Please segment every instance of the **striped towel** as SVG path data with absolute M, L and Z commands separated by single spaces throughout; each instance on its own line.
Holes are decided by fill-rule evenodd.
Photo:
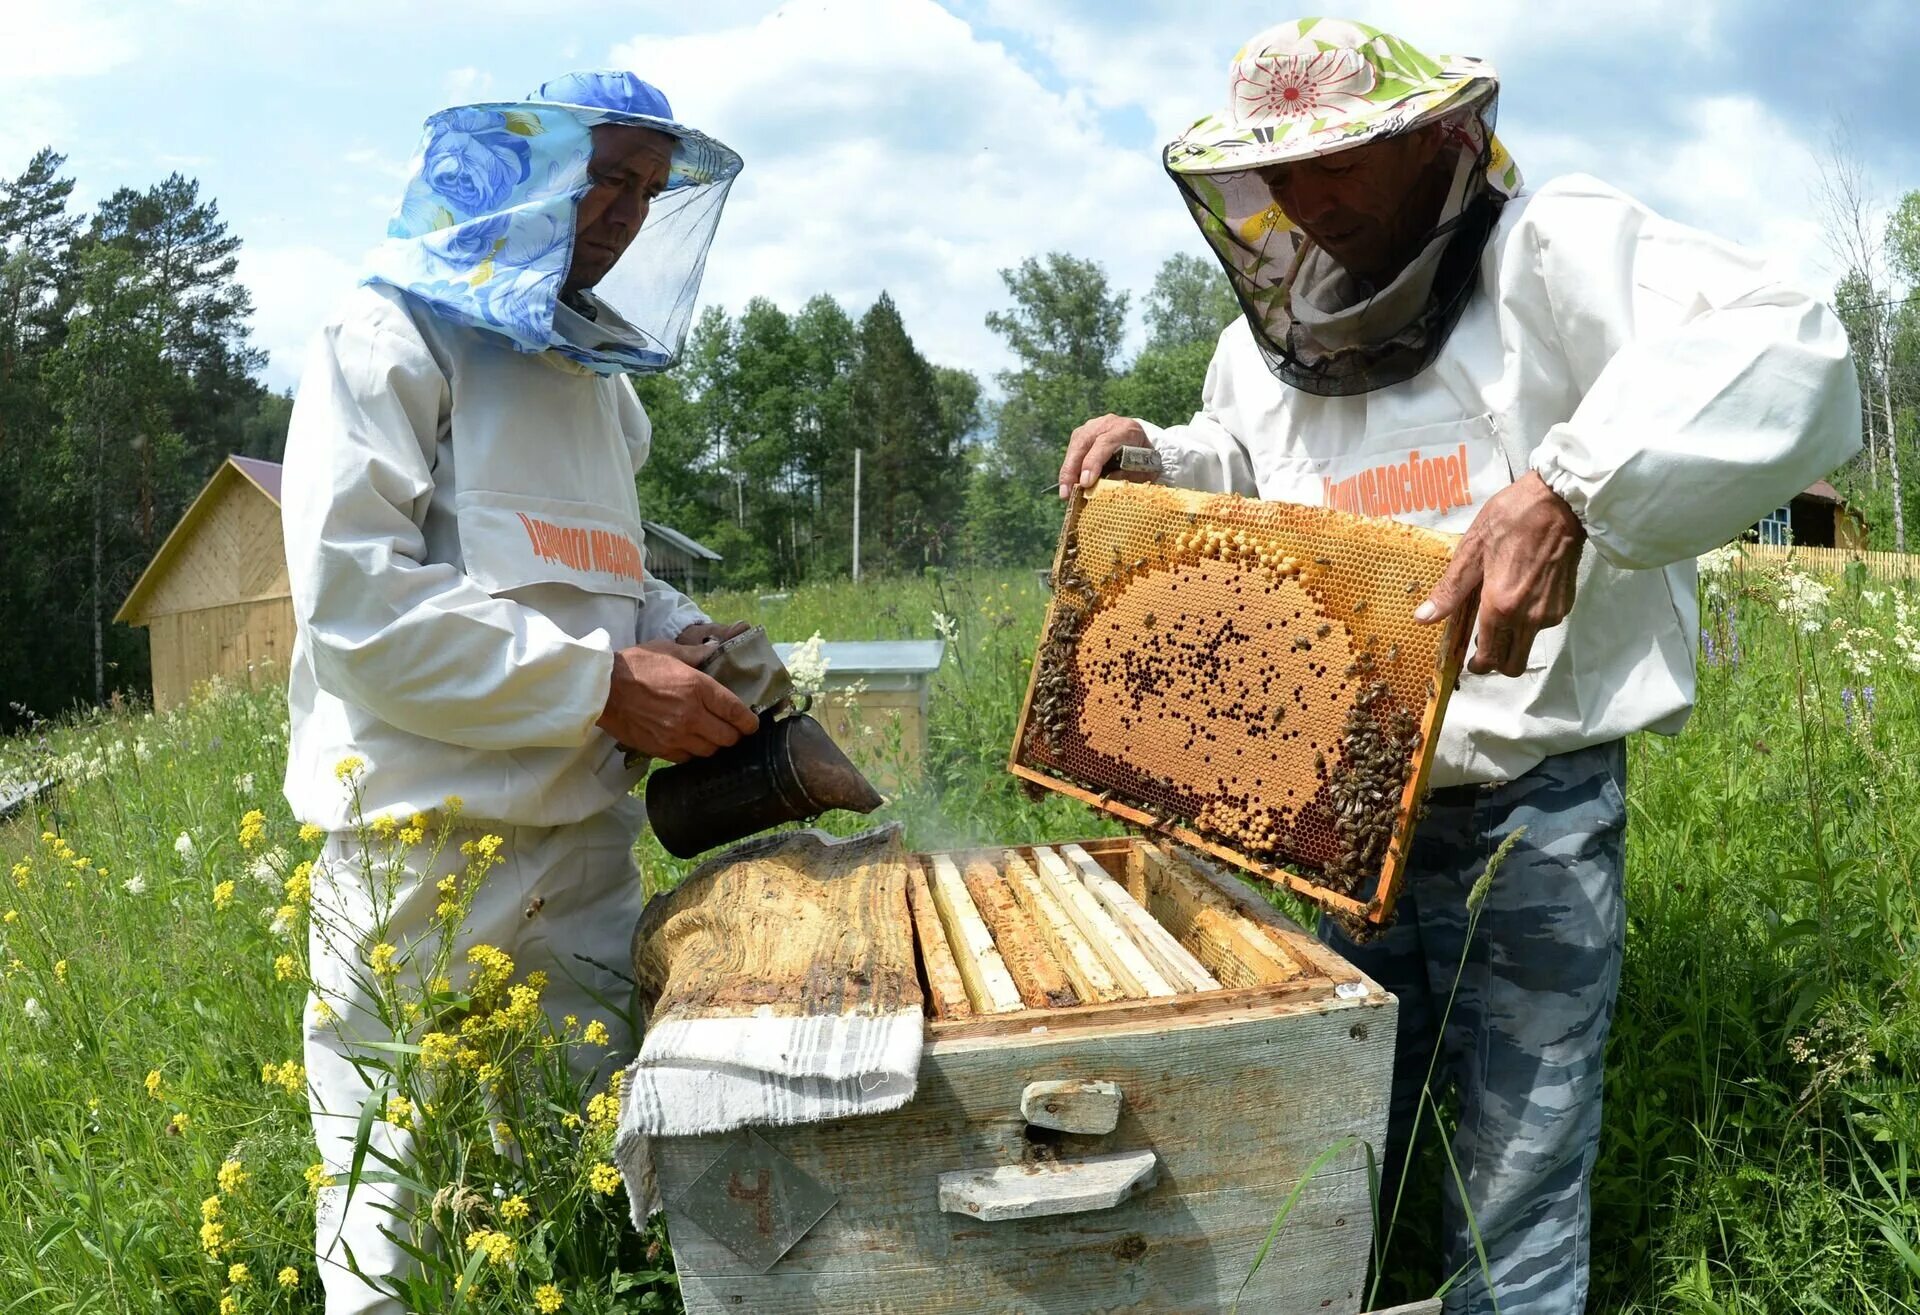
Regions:
M 758 837 L 703 863 L 679 888 L 650 902 L 634 934 L 634 963 L 646 1030 L 638 1057 L 626 1073 L 615 1150 L 637 1226 L 660 1207 L 648 1146 L 651 1137 L 696 1135 L 755 1125 L 795 1124 L 894 1110 L 914 1095 L 924 1027 L 906 897 L 907 867 L 898 823 L 840 841 L 811 830 Z

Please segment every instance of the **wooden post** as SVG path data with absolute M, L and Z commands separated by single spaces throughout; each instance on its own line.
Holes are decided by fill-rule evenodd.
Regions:
M 858 582 L 860 575 L 860 497 L 862 449 L 856 448 L 854 454 L 852 541 L 852 561 L 851 574 L 854 582 Z

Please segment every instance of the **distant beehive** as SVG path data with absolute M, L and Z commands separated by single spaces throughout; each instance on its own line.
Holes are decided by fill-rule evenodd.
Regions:
M 1107 481 L 1075 500 L 1066 522 L 1053 576 L 1055 589 L 1011 763 L 1012 771 L 1291 886 L 1336 912 L 1381 922 L 1390 912 L 1445 703 L 1458 670 L 1464 625 L 1415 626 L 1410 614 L 1445 572 L 1454 541 L 1449 535 L 1324 509 Z

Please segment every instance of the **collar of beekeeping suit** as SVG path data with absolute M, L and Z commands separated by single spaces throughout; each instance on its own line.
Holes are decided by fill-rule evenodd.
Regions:
M 479 103 L 444 110 L 428 118 L 401 203 L 388 225 L 386 239 L 370 255 L 362 281 L 397 286 L 448 319 L 499 335 L 515 348 L 576 369 L 602 374 L 661 371 L 674 363 L 684 341 L 712 236 L 741 159 L 731 148 L 675 120 L 664 93 L 630 73 L 574 73 L 549 82 L 519 101 Z M 561 296 L 571 266 L 580 203 L 590 190 L 594 127 L 611 124 L 648 129 L 674 139 L 667 180 L 625 253 L 590 290 Z
M 1321 396 L 1364 393 L 1412 378 L 1436 357 L 1471 294 L 1482 250 L 1503 203 L 1520 189 L 1519 171 L 1493 133 L 1498 84 L 1491 66 L 1473 58 L 1427 56 L 1397 38 L 1362 24 L 1332 19 L 1298 19 L 1269 28 L 1244 46 L 1231 61 L 1226 108 L 1197 122 L 1164 148 L 1162 161 L 1226 272 L 1270 368 L 1284 383 Z M 1281 207 L 1268 183 L 1277 167 L 1319 159 L 1431 125 L 1440 124 L 1442 149 L 1452 151 L 1451 184 L 1434 224 L 1411 261 L 1385 286 L 1374 287 L 1344 268 Z

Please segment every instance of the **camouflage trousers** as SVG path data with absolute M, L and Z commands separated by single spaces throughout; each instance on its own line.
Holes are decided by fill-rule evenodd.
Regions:
M 1590 1224 L 1589 1182 L 1601 1128 L 1603 1055 L 1618 987 L 1624 938 L 1625 743 L 1616 741 L 1547 759 L 1514 782 L 1436 790 L 1417 833 L 1395 924 L 1370 945 L 1356 946 L 1325 919 L 1321 938 L 1399 998 L 1399 1017 L 1389 1141 L 1384 1160 L 1382 1219 L 1391 1211 L 1423 1087 L 1431 1068 L 1435 1099 L 1449 1083 L 1458 1095 L 1459 1124 L 1450 1144 L 1467 1200 L 1445 1172 L 1445 1268 L 1459 1275 L 1444 1301 L 1447 1315 L 1501 1311 L 1531 1315 L 1576 1315 L 1587 1306 Z M 1468 894 L 1499 842 L 1521 827 L 1526 832 L 1496 872 L 1469 939 Z M 1430 1109 L 1421 1124 L 1414 1153 L 1438 1152 Z M 1468 1211 L 1485 1249 L 1491 1294 L 1470 1234 Z

